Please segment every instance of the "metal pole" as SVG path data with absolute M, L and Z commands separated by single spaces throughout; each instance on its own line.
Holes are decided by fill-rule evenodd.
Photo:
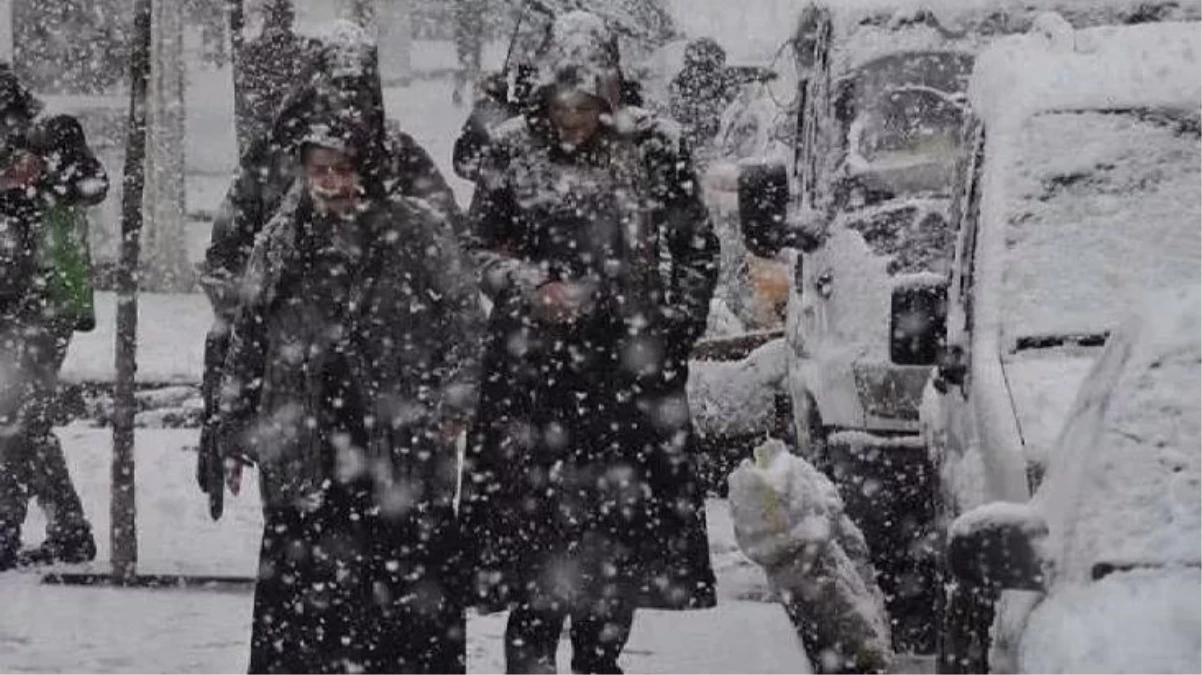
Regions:
M 136 575 L 137 555 L 134 446 L 134 377 L 136 370 L 137 302 L 137 275 L 142 219 L 142 202 L 145 179 L 147 91 L 149 82 L 152 0 L 135 0 L 135 39 L 131 56 L 130 101 L 126 155 L 123 178 L 122 233 L 119 268 L 116 343 L 116 379 L 113 428 L 113 454 L 110 510 L 112 575 L 119 580 L 130 579 Z

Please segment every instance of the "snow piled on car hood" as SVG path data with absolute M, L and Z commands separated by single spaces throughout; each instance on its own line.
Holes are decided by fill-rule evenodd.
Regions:
M 1018 672 L 1039 673 L 1195 673 L 1202 672 L 1202 620 L 1199 603 L 1199 570 L 1195 568 L 1176 568 L 1169 570 L 1138 570 L 1110 575 L 1095 583 L 1075 584 L 1057 591 L 1038 606 L 1030 616 L 1019 647 Z
M 1100 565 L 1120 567 L 1183 564 L 1198 566 L 1202 557 L 1202 421 L 1199 414 L 1202 409 L 1202 289 L 1193 286 L 1151 295 L 1139 312 L 1115 331 L 1076 400 L 1050 463 L 1046 480 L 1033 501 L 1048 520 L 1051 534 L 1050 550 L 1057 552 L 1057 575 L 1067 580 L 1092 578 Z

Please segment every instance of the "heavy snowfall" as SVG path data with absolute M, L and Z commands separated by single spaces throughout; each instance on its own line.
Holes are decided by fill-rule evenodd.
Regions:
M 0 672 L 871 673 L 942 672 L 1202 672 L 1202 0 L 0 0 Z

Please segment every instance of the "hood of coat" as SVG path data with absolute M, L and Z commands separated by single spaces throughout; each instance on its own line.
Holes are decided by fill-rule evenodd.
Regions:
M 536 84 L 541 92 L 537 98 L 545 105 L 546 100 L 553 92 L 576 91 L 585 93 L 605 101 L 613 111 L 621 107 L 622 76 L 617 36 L 600 17 L 585 11 L 574 11 L 556 18 L 539 56 Z
M 370 178 L 384 165 L 384 113 L 376 44 L 363 29 L 348 21 L 336 21 L 321 35 L 313 36 L 310 47 L 313 57 L 298 79 L 298 83 L 285 97 L 276 113 L 271 130 L 271 146 L 296 154 L 306 143 L 316 143 L 342 150 L 353 150 L 362 157 L 365 175 Z

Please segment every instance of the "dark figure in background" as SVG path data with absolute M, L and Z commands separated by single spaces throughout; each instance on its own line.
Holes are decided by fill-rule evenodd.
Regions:
M 278 106 L 280 110 L 266 132 L 251 139 L 241 158 L 239 173 L 227 194 L 213 226 L 210 245 L 206 253 L 202 281 L 212 303 L 216 321 L 206 338 L 204 379 L 202 385 L 206 408 L 198 460 L 198 479 L 204 492 L 223 491 L 217 454 L 213 445 L 218 413 L 216 406 L 218 387 L 229 341 L 228 325 L 233 321 L 239 300 L 237 290 L 256 237 L 275 212 L 296 178 L 295 158 L 307 115 L 322 92 L 339 91 L 355 97 L 359 105 L 380 111 L 379 82 L 371 52 L 375 47 L 353 33 L 358 29 L 345 22 L 339 27 L 350 34 L 343 42 L 357 46 L 356 53 L 346 54 L 347 47 L 314 42 L 309 62 L 297 83 Z M 384 120 L 384 145 L 376 179 L 388 195 L 401 195 L 419 200 L 439 214 L 443 223 L 458 231 L 463 221 L 452 191 L 426 151 L 391 120 Z
M 96 553 L 92 531 L 70 477 L 60 442 L 52 431 L 58 374 L 74 330 L 90 330 L 95 315 L 78 316 L 56 295 L 58 262 L 45 234 L 51 220 L 67 210 L 101 203 L 108 192 L 107 174 L 87 146 L 82 127 L 74 117 L 62 115 L 44 119 L 35 118 L 41 106 L 6 66 L 0 67 L 0 106 L 3 110 L 3 167 L 0 171 L 0 351 L 0 471 L 0 570 L 19 564 L 89 561 Z M 38 548 L 20 551 L 20 539 L 30 500 L 35 498 L 48 516 L 46 539 Z
M 485 19 L 488 14 L 488 0 L 453 0 L 453 13 L 454 39 L 460 68 L 456 71 L 453 98 L 455 105 L 461 105 L 464 99 L 464 90 L 471 84 L 473 88 L 482 70 L 482 53 L 486 35 L 485 26 Z M 468 92 L 468 99 L 474 99 L 474 92 Z
M 726 53 L 718 43 L 710 38 L 700 38 L 688 44 L 685 51 L 683 68 L 670 85 L 670 115 L 684 127 L 686 139 L 692 147 L 700 152 L 718 132 L 722 114 L 737 94 L 737 84 L 726 67 Z
M 583 11 L 558 18 L 540 70 L 534 109 L 499 128 L 486 156 L 470 215 L 483 289 L 494 301 L 486 343 L 480 407 L 466 466 L 461 517 L 475 575 L 475 602 L 484 612 L 511 607 L 505 639 L 507 672 L 554 672 L 557 643 L 566 618 L 570 617 L 574 673 L 615 673 L 637 608 L 688 609 L 715 604 L 702 491 L 693 468 L 690 419 L 685 391 L 688 354 L 703 330 L 716 279 L 718 248 L 685 146 L 648 112 L 623 106 L 617 44 L 600 19 Z
M 458 466 L 457 442 L 474 409 L 483 318 L 471 268 L 443 214 L 421 201 L 390 191 L 382 184 L 383 132 L 352 96 L 336 91 L 313 102 L 294 156 L 301 176 L 255 242 L 242 287 L 221 389 L 221 424 L 217 435 L 232 492 L 237 493 L 243 462 L 257 464 L 264 507 L 264 528 L 252 626 L 250 672 L 261 672 L 464 672 L 464 576 L 453 509 Z
M 491 73 L 482 77 L 479 87 L 480 95 L 474 100 L 472 110 L 453 147 L 452 162 L 454 172 L 462 178 L 473 182 L 477 179 L 481 160 L 491 138 L 491 129 L 520 114 L 522 109 L 519 97 L 510 98 L 508 83 L 503 73 Z M 525 72 L 525 79 L 529 79 L 531 73 Z
M 292 0 L 269 0 L 263 9 L 263 27 L 258 37 L 244 45 L 238 66 L 240 71 L 237 92 L 237 132 L 239 148 L 245 150 L 253 140 L 267 134 L 284 97 L 295 85 L 311 58 L 315 47 L 307 40 L 296 35 L 293 29 L 295 14 Z

